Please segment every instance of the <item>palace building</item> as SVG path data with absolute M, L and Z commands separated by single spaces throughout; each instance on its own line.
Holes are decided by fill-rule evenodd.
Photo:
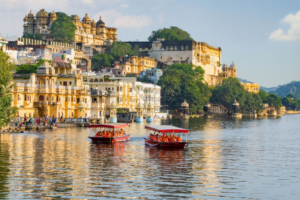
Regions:
M 107 27 L 101 17 L 97 22 L 93 20 L 86 14 L 81 21 L 78 15 L 74 15 L 72 19 L 73 23 L 75 24 L 77 28 L 75 31 L 75 43 L 84 43 L 88 45 L 96 45 L 100 46 L 103 45 L 109 41 L 113 42 L 117 40 L 117 29 L 112 27 Z M 31 10 L 28 15 L 26 15 L 23 20 L 24 22 L 23 28 L 24 28 L 23 34 L 27 33 L 31 34 L 40 33 L 43 40 L 49 41 L 54 40 L 50 34 L 50 30 L 52 23 L 57 19 L 57 15 L 53 10 L 51 13 L 47 13 L 44 9 L 42 9 L 34 15 Z
M 133 46 L 137 45 L 142 53 L 156 59 L 160 64 L 165 65 L 171 65 L 174 63 L 185 63 L 192 64 L 196 66 L 201 66 L 205 70 L 204 79 L 209 85 L 217 85 L 220 81 L 219 75 L 222 73 L 221 60 L 221 51 L 222 51 L 220 47 L 214 47 L 203 42 L 189 41 L 165 41 L 162 37 L 156 41 L 152 42 L 126 42 Z

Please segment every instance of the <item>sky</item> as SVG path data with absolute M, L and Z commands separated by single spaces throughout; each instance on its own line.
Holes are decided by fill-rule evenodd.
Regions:
M 44 9 L 48 12 L 57 11 L 64 12 L 69 15 L 76 14 L 82 19 L 86 13 L 97 22 L 101 15 L 107 27 L 116 27 L 119 41 L 146 41 L 152 31 L 172 26 L 176 26 L 190 33 L 194 40 L 207 43 L 213 46 L 222 48 L 222 63 L 230 65 L 233 60 L 237 67 L 238 77 L 257 83 L 265 87 L 270 87 L 285 84 L 294 80 L 300 82 L 300 0 L 294 0 L 184 0 L 86 0 L 0 0 L 0 34 L 12 40 L 23 34 L 23 19 L 31 10 L 35 15 L 40 9 Z

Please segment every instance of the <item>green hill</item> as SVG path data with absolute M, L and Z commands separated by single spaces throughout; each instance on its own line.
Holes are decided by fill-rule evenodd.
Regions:
M 278 96 L 282 98 L 283 97 L 287 96 L 289 94 L 293 94 L 295 98 L 300 98 L 300 81 L 293 81 L 287 84 L 278 86 L 278 87 L 273 93 L 277 94 Z

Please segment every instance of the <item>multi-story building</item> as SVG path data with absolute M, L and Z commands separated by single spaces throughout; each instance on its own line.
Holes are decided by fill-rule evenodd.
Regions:
M 247 91 L 257 93 L 259 92 L 260 88 L 259 84 L 253 83 L 245 83 L 241 82 L 241 83 Z
M 154 112 L 160 112 L 160 109 L 161 87 L 153 84 L 148 83 L 144 83 L 136 81 L 136 77 L 116 77 L 93 73 L 89 73 L 83 73 L 84 80 L 84 84 L 89 85 L 90 88 L 105 91 L 109 93 L 107 94 L 113 93 L 116 98 L 116 106 L 119 108 L 126 108 L 130 111 L 136 111 L 136 107 L 138 103 L 141 103 L 142 105 L 149 104 L 149 103 L 154 106 Z
M 8 40 L 4 39 L 0 36 L 0 51 L 3 51 L 3 53 L 6 49 L 7 43 L 8 45 Z
M 146 76 L 152 80 L 154 84 L 158 84 L 157 83 L 159 79 L 163 74 L 163 71 L 160 69 L 156 68 L 152 68 L 152 69 L 144 71 L 141 72 L 139 77 L 142 78 Z
M 66 118 L 71 118 L 75 117 L 78 118 L 86 116 L 91 117 L 91 99 L 89 87 L 83 84 L 82 75 L 74 73 L 76 69 L 69 68 L 68 66 L 60 67 L 56 69 L 46 62 L 37 69 L 37 73 L 27 74 L 14 74 L 14 87 L 12 91 L 13 97 L 12 106 L 18 107 L 18 116 L 25 117 L 43 117 L 47 115 L 58 117 L 64 116 Z
M 174 63 L 185 63 L 192 64 L 196 66 L 201 66 L 205 71 L 204 78 L 206 82 L 210 85 L 215 85 L 219 83 L 219 76 L 222 72 L 221 63 L 221 48 L 211 46 L 206 43 L 202 42 L 190 41 L 164 41 L 164 39 L 158 39 L 157 41 L 151 42 L 126 42 L 133 46 L 137 45 L 142 53 L 142 54 L 147 55 L 156 59 L 160 63 L 164 65 L 170 65 Z
M 73 23 L 75 24 L 77 28 L 75 31 L 75 43 L 81 43 L 99 45 L 103 45 L 107 41 L 117 41 L 117 29 L 110 27 L 106 27 L 105 23 L 102 20 L 101 15 L 98 22 L 91 20 L 87 13 L 82 19 L 81 21 L 77 14 L 72 19 Z M 50 33 L 50 29 L 53 22 L 57 19 L 57 15 L 54 11 L 49 14 L 43 9 L 36 13 L 36 16 L 31 12 L 23 18 L 24 23 L 23 27 L 24 29 L 23 33 L 29 33 L 31 34 L 40 33 L 44 41 L 45 40 L 50 41 L 53 39 Z

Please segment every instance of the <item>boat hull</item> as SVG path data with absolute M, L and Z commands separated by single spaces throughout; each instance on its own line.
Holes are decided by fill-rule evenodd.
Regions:
M 122 142 L 129 141 L 130 139 L 130 135 L 123 135 L 125 136 L 115 137 L 89 137 L 92 141 L 94 143 L 113 143 Z
M 145 140 L 145 144 L 153 147 L 164 148 L 185 148 L 185 146 L 189 143 L 185 142 L 168 142 L 166 143 L 162 142 L 158 142 L 148 139 L 149 138 L 144 138 Z

